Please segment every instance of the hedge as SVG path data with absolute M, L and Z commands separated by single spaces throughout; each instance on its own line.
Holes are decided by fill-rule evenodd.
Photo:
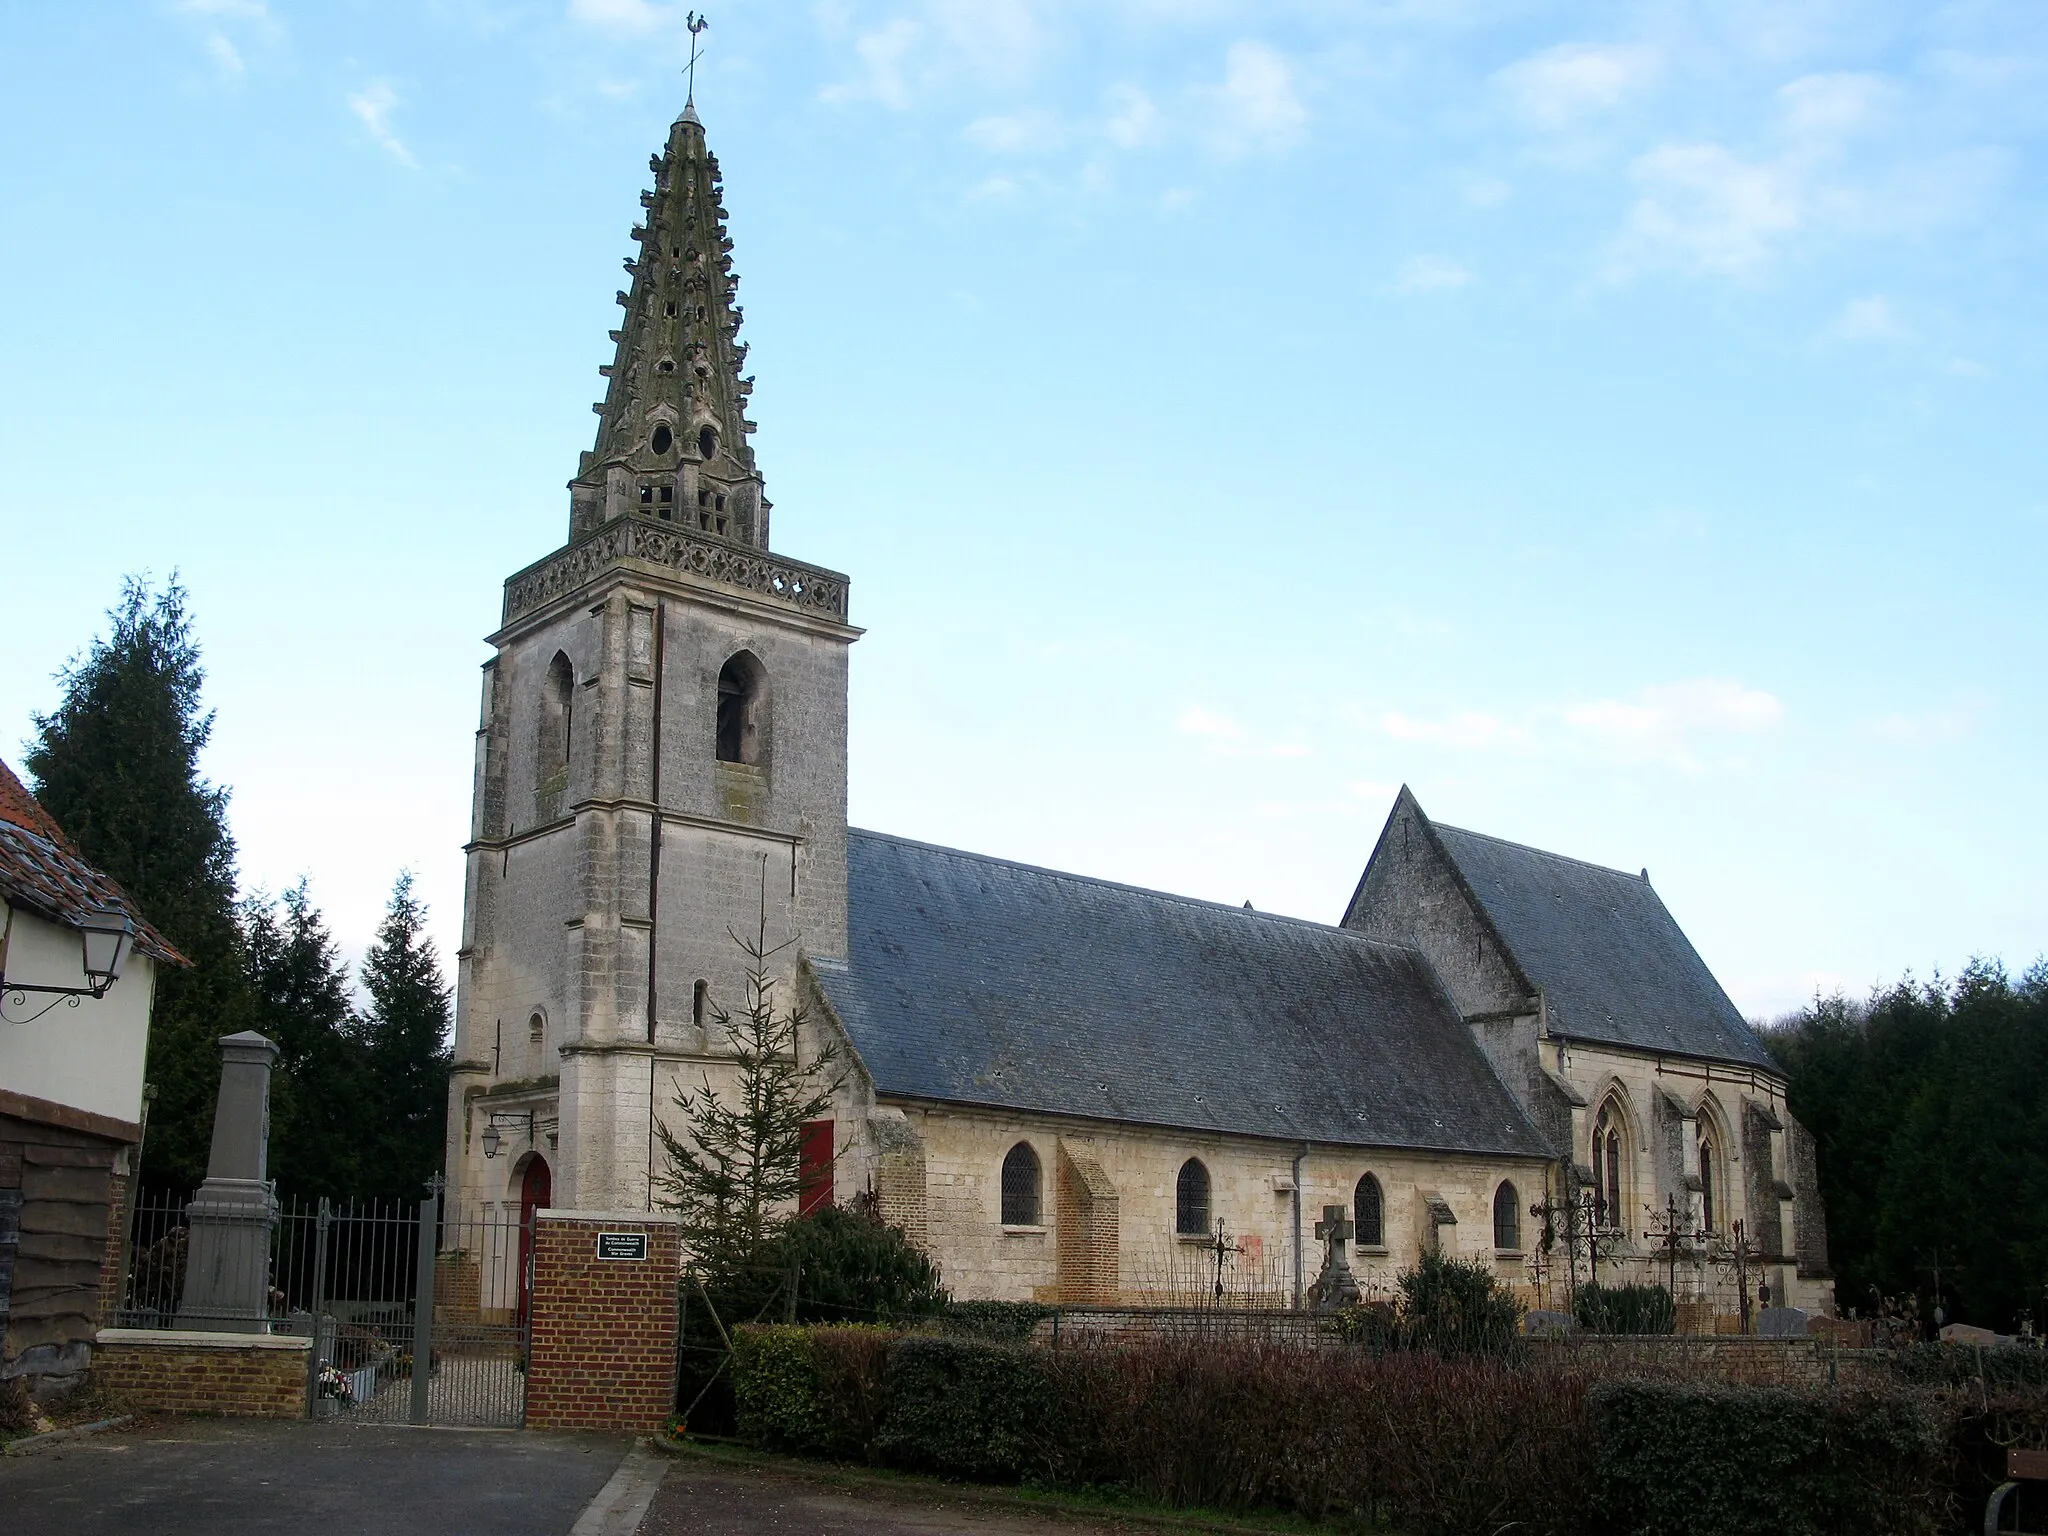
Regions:
M 896 1334 L 880 1328 L 741 1329 L 733 1371 L 743 1433 L 760 1444 L 965 1479 L 1122 1489 L 1166 1505 L 1232 1510 L 1275 1509 L 1442 1536 L 1513 1529 L 1521 1536 L 1635 1536 L 1639 1533 L 1930 1536 L 1979 1509 L 2005 1445 L 2048 1445 L 2048 1393 L 2038 1387 L 1955 1385 L 1844 1393 L 1635 1379 L 1605 1380 L 1569 1361 L 1202 1340 L 1040 1347 L 944 1334 Z M 1900 1368 L 1934 1372 L 1933 1357 Z
M 1676 1312 L 1671 1293 L 1662 1286 L 1651 1284 L 1604 1286 L 1590 1283 L 1579 1288 L 1574 1299 L 1573 1318 L 1579 1326 L 1595 1333 L 1634 1335 L 1668 1335 L 1676 1332 Z
M 1029 1473 L 1046 1478 L 1062 1459 L 1053 1446 L 1063 1419 L 1048 1369 L 1051 1353 L 1022 1346 L 940 1336 L 906 1336 L 889 1349 L 883 1376 L 883 1415 L 872 1449 L 878 1459 L 893 1466 L 974 1480 L 1015 1481 Z
M 1617 1532 L 1685 1531 L 1692 1536 L 1830 1536 L 1849 1531 L 1864 1536 L 1918 1536 L 1946 1529 L 1947 1423 L 1935 1406 L 1922 1398 L 1885 1394 L 1811 1394 L 1782 1389 L 1645 1381 L 1610 1381 L 1592 1389 L 1598 1514 Z
M 736 1426 L 740 1437 L 774 1449 L 844 1459 L 868 1457 L 881 1421 L 883 1360 L 900 1334 L 881 1326 L 743 1326 L 734 1332 L 733 1385 Z

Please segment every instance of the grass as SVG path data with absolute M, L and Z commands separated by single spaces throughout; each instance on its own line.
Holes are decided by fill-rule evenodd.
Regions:
M 656 1447 L 670 1454 L 729 1468 L 770 1471 L 847 1492 L 887 1493 L 906 1498 L 940 1499 L 1077 1520 L 1111 1521 L 1163 1530 L 1225 1533 L 1230 1536 L 1328 1536 L 1332 1530 L 1357 1528 L 1315 1522 L 1278 1513 L 1258 1516 L 1159 1505 L 1115 1489 L 1075 1491 L 1023 1486 L 996 1486 L 948 1481 L 933 1477 L 854 1464 L 823 1462 L 764 1451 L 728 1439 L 675 1438 L 665 1433 L 654 1437 Z

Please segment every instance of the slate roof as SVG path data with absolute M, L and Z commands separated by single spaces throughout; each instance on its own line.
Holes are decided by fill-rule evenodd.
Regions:
M 154 958 L 177 964 L 188 963 L 144 918 L 138 908 L 117 884 L 83 860 L 55 822 L 4 762 L 0 762 L 0 891 L 11 905 L 26 908 L 53 922 L 74 926 L 94 907 L 120 907 L 135 921 L 137 932 L 134 946 Z
M 1640 1049 L 1779 1069 L 1645 878 L 1433 822 L 1430 827 L 1525 975 L 1544 990 L 1554 1032 L 1567 1037 Z
M 881 1094 L 1296 1141 L 1546 1157 L 1550 1151 L 1480 1054 L 1428 963 L 1418 952 L 1333 928 L 855 830 L 849 834 L 849 961 L 811 964 Z

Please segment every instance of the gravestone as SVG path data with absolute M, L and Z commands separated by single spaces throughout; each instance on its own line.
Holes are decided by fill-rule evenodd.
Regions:
M 1311 1290 L 1311 1306 L 1318 1311 L 1331 1311 L 1358 1304 L 1362 1296 L 1348 1263 L 1346 1246 L 1355 1229 L 1343 1205 L 1325 1205 L 1322 1219 L 1314 1228 L 1315 1237 L 1326 1244 L 1325 1262 Z
M 1809 1316 L 1803 1309 L 1789 1307 L 1771 1307 L 1762 1309 L 1758 1315 L 1758 1332 L 1760 1337 L 1789 1339 L 1807 1337 Z
M 1545 1309 L 1532 1309 L 1524 1315 L 1522 1329 L 1525 1335 L 1531 1337 L 1563 1337 L 1573 1332 L 1576 1326 L 1575 1321 L 1570 1314 L 1561 1311 Z
M 186 1258 L 176 1326 L 205 1331 L 268 1332 L 271 1238 L 279 1216 L 274 1190 L 267 1178 L 268 1088 L 278 1047 L 255 1031 L 221 1037 L 222 1069 L 207 1176 L 187 1208 Z

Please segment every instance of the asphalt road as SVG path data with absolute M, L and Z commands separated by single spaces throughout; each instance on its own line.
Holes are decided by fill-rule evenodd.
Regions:
M 210 1420 L 170 1420 L 144 1430 L 101 1434 L 0 1459 L 0 1532 L 22 1536 L 239 1536 L 249 1533 L 305 1532 L 336 1536 L 567 1536 L 631 1448 L 626 1437 Z
M 1126 1527 L 988 1507 L 970 1499 L 950 1497 L 941 1489 L 870 1489 L 855 1493 L 827 1487 L 808 1479 L 767 1470 L 717 1468 L 682 1456 L 672 1463 L 637 1536 L 935 1536 L 939 1533 L 969 1533 L 973 1536 L 1078 1536 L 1121 1531 Z

